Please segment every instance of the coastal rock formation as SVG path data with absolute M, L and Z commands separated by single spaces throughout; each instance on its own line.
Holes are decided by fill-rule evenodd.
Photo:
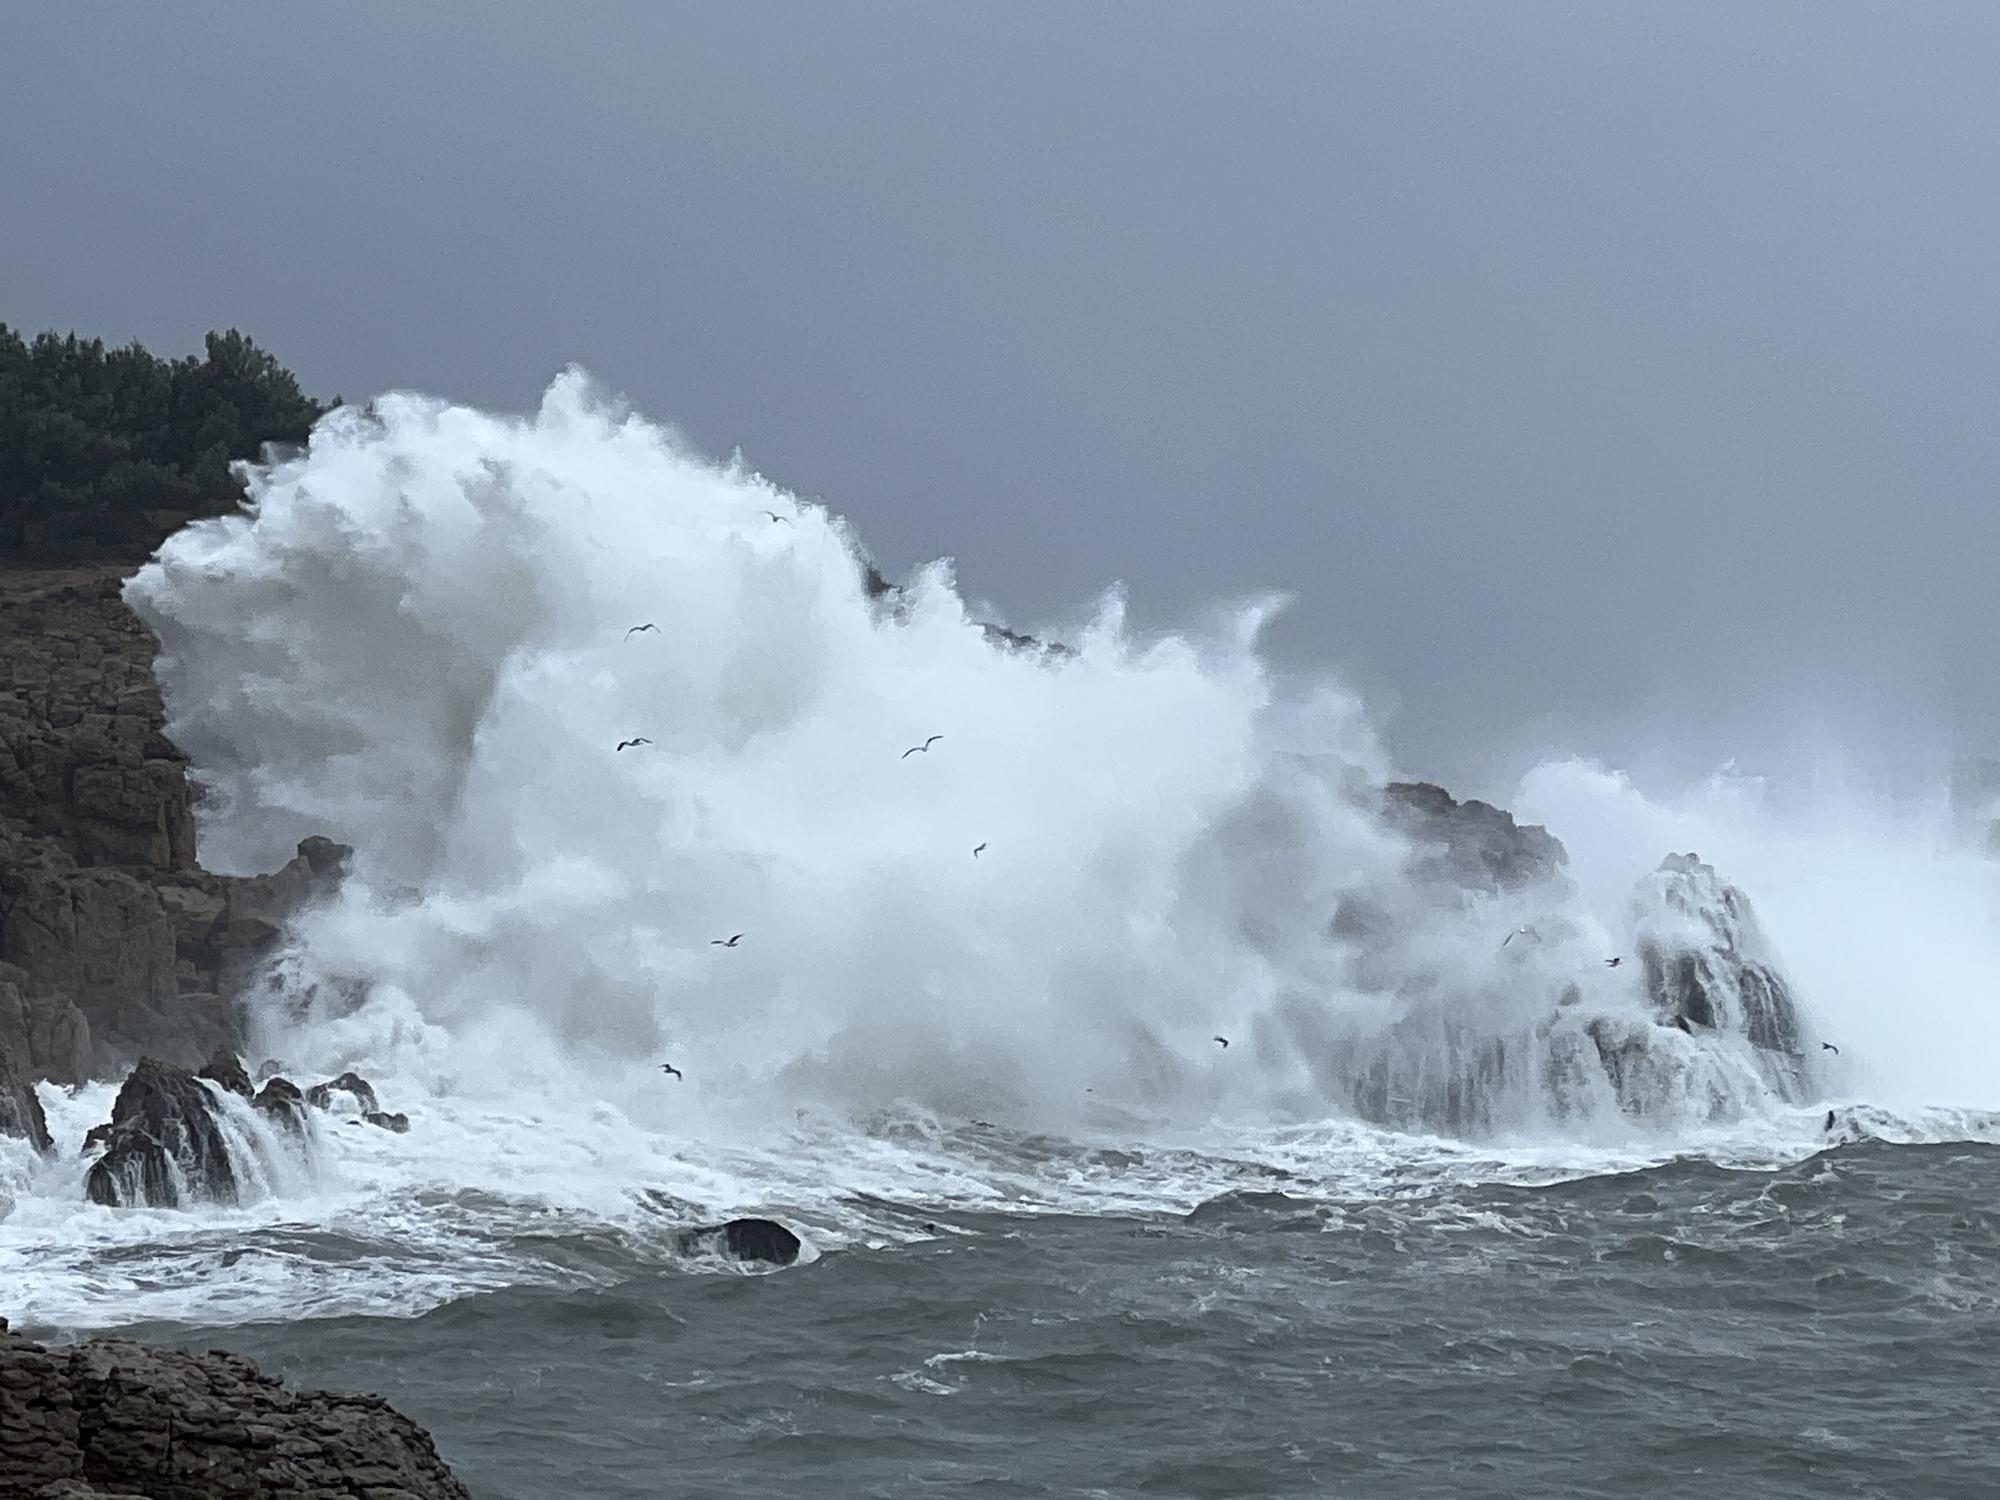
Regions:
M 71 1500 L 268 1500 L 470 1500 L 470 1493 L 443 1462 L 427 1434 L 379 1398 L 289 1390 L 241 1356 L 220 1352 L 195 1355 L 109 1338 L 51 1350 L 12 1333 L 0 1321 L 0 1495 Z
M 706 1226 L 687 1231 L 681 1238 L 682 1252 L 690 1254 L 719 1254 L 735 1260 L 787 1266 L 795 1262 L 801 1250 L 801 1241 L 793 1231 L 771 1220 L 759 1218 L 740 1218 L 715 1226 Z
M 1640 886 L 1634 905 L 1639 954 L 1648 1001 L 1661 1022 L 1688 1031 L 1739 1035 L 1749 1042 L 1771 1087 L 1789 1101 L 1806 1097 L 1810 1056 L 1800 1008 L 1744 893 L 1693 854 L 1670 854 Z
M 1391 783 L 1382 790 L 1384 819 L 1419 848 L 1410 868 L 1414 876 L 1492 892 L 1513 892 L 1558 878 L 1566 868 L 1568 856 L 1561 842 L 1540 825 L 1520 825 L 1509 812 L 1479 800 L 1456 801 L 1448 791 L 1431 783 Z
M 225 1049 L 218 1049 L 198 1072 L 197 1076 L 214 1081 L 242 1098 L 253 1099 L 256 1093 L 239 1056 Z
M 307 1129 L 307 1104 L 301 1091 L 287 1079 L 275 1076 L 267 1079 L 252 1101 L 253 1107 L 279 1125 L 296 1135 L 302 1135 Z
M 90 1201 L 109 1206 L 177 1207 L 188 1197 L 219 1202 L 234 1202 L 238 1189 L 227 1137 L 221 1127 L 216 1099 L 191 1072 L 147 1057 L 133 1069 L 114 1102 L 111 1121 L 93 1130 L 85 1147 L 105 1142 L 105 1153 L 92 1165 L 85 1182 Z
M 41 1153 L 46 1154 L 53 1148 L 45 1113 L 32 1083 L 14 1074 L 0 1053 L 0 1136 L 25 1138 Z
M 306 1091 L 306 1101 L 314 1108 L 325 1110 L 331 1107 L 335 1093 L 346 1093 L 353 1099 L 364 1116 L 379 1112 L 379 1100 L 371 1084 L 350 1070 L 332 1080 L 315 1085 Z
M 337 885 L 348 851 L 324 839 L 307 839 L 283 871 L 252 878 L 216 876 L 196 864 L 194 799 L 185 757 L 164 734 L 164 712 L 152 668 L 157 642 L 119 596 L 128 563 L 0 570 L 0 1054 L 18 1076 L 71 1082 L 113 1071 L 143 1054 L 195 1067 L 219 1048 L 240 1048 L 242 1027 L 235 997 L 293 912 Z

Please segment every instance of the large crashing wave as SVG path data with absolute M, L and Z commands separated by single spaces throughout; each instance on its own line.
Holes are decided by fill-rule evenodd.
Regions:
M 596 395 L 576 372 L 556 381 L 533 418 L 514 421 L 407 395 L 332 414 L 304 454 L 252 471 L 249 513 L 187 528 L 130 584 L 127 596 L 158 633 L 171 732 L 199 768 L 204 859 L 225 869 L 269 868 L 305 833 L 327 833 L 358 850 L 343 896 L 302 921 L 263 1022 L 279 1054 L 490 1095 L 587 1079 L 599 1096 L 658 1097 L 657 1059 L 673 1059 L 709 1124 L 819 1104 L 859 1113 L 909 1105 L 1059 1128 L 1107 1108 L 1178 1120 L 1352 1115 L 1474 1134 L 1650 1116 L 1711 1118 L 1811 1094 L 1816 1058 L 1782 1076 L 1759 1064 L 1744 1026 L 1678 1031 L 1648 989 L 1649 965 L 1604 966 L 1638 934 L 1630 904 L 1593 903 L 1566 878 L 1466 882 L 1429 866 L 1421 833 L 1382 811 L 1390 767 L 1357 700 L 1331 683 L 1281 691 L 1255 650 L 1270 603 L 1242 608 L 1204 636 L 1134 637 L 1113 594 L 1070 633 L 1065 656 L 995 644 L 935 564 L 887 601 L 871 596 L 842 523 L 735 464 L 716 465 Z M 1666 850 L 1633 846 L 1625 880 L 1638 881 Z

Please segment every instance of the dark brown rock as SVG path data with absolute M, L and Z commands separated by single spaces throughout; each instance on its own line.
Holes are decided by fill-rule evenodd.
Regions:
M 1479 800 L 1458 801 L 1442 788 L 1430 783 L 1391 783 L 1383 789 L 1382 803 L 1385 820 L 1420 848 L 1410 867 L 1415 876 L 1493 892 L 1515 891 L 1562 876 L 1568 855 L 1559 840 L 1539 825 L 1518 825 L 1510 813 Z
M 471 1500 L 425 1433 L 379 1398 L 287 1389 L 243 1357 L 219 1351 L 195 1355 L 120 1340 L 96 1340 L 52 1351 L 13 1334 L 0 1322 L 0 1497 L 95 1498 L 138 1496 L 151 1500 Z
M 270 1077 L 253 1099 L 253 1106 L 296 1135 L 303 1133 L 306 1127 L 306 1102 L 300 1090 L 288 1080 L 281 1077 Z
M 226 1140 L 219 1127 L 216 1101 L 192 1072 L 147 1058 L 135 1067 L 115 1099 L 109 1124 L 92 1131 L 90 1139 L 105 1141 L 105 1153 L 92 1165 L 85 1182 L 90 1201 L 109 1206 L 181 1207 L 184 1189 L 201 1200 L 228 1203 L 237 1199 L 237 1180 Z
M 346 1092 L 354 1098 L 364 1115 L 377 1112 L 380 1108 L 378 1099 L 371 1085 L 357 1074 L 349 1071 L 332 1080 L 315 1085 L 306 1091 L 306 1100 L 312 1107 L 324 1110 L 330 1108 L 335 1092 Z
M 290 864 L 268 876 L 242 878 L 213 875 L 196 864 L 194 796 L 183 755 L 168 738 L 152 665 L 158 643 L 120 597 L 125 564 L 0 568 L 0 1038 L 19 1074 L 67 1082 L 115 1073 L 142 1055 L 194 1067 L 218 1049 L 240 1050 L 243 1030 L 238 998 L 298 909 L 336 888 L 349 852 L 328 839 L 306 839 Z
M 402 1113 L 388 1113 L 372 1110 L 361 1117 L 367 1123 L 399 1134 L 407 1133 L 410 1127 L 407 1115 Z
M 796 1261 L 801 1249 L 801 1242 L 795 1233 L 781 1224 L 762 1218 L 738 1218 L 716 1226 L 706 1226 L 688 1231 L 680 1238 L 683 1253 L 722 1254 L 732 1259 L 787 1266 Z
M 248 1074 L 238 1056 L 227 1049 L 217 1049 L 196 1075 L 214 1081 L 230 1091 L 246 1099 L 254 1099 L 255 1092 Z
M 45 1155 L 53 1148 L 44 1110 L 32 1084 L 13 1068 L 5 1051 L 0 1051 L 0 1135 L 25 1138 Z

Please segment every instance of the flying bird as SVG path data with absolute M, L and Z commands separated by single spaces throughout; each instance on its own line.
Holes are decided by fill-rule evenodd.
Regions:
M 906 749 L 900 758 L 906 758 L 911 754 L 928 751 L 931 745 L 943 738 L 943 734 L 936 734 L 928 737 L 923 744 Z
M 1832 1043 L 1823 1041 L 1821 1045 L 1822 1050 L 1833 1052 L 1836 1056 L 1840 1055 L 1840 1049 Z
M 767 510 L 760 512 L 767 515 L 774 524 L 780 523 L 787 524 L 792 524 L 789 519 L 773 511 Z
M 644 737 L 636 737 L 632 739 L 621 741 L 616 748 L 620 753 L 626 748 L 652 744 L 653 742 Z
M 629 628 L 625 635 L 628 640 L 632 634 L 647 632 L 659 632 L 656 624 L 649 622 Z
M 744 933 L 738 933 L 726 940 L 711 940 L 711 945 L 732 948 L 737 946 Z
M 660 1068 L 663 1073 L 672 1075 L 679 1080 L 684 1081 L 684 1076 L 681 1071 L 670 1063 L 661 1063 Z
M 1615 956 L 1604 960 L 1605 966 L 1609 968 L 1618 968 L 1622 963 L 1622 956 Z
M 977 858 L 988 846 L 986 842 L 983 842 L 973 848 L 972 853 L 973 857 Z
M 1226 1050 L 1230 1044 L 1227 1038 L 1216 1034 L 1212 1039 Z
M 1507 938 L 1503 940 L 1503 948 L 1517 936 L 1531 937 L 1539 941 L 1539 932 L 1534 927 L 1520 927 L 1510 932 Z

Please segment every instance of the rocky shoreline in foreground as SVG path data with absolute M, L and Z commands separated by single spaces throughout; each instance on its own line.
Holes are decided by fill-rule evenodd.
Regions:
M 220 1351 L 192 1354 L 111 1338 L 51 1349 L 13 1333 L 0 1317 L 0 1500 L 264 1500 L 470 1500 L 470 1493 L 441 1459 L 428 1435 L 378 1397 L 289 1390 L 241 1356 Z

